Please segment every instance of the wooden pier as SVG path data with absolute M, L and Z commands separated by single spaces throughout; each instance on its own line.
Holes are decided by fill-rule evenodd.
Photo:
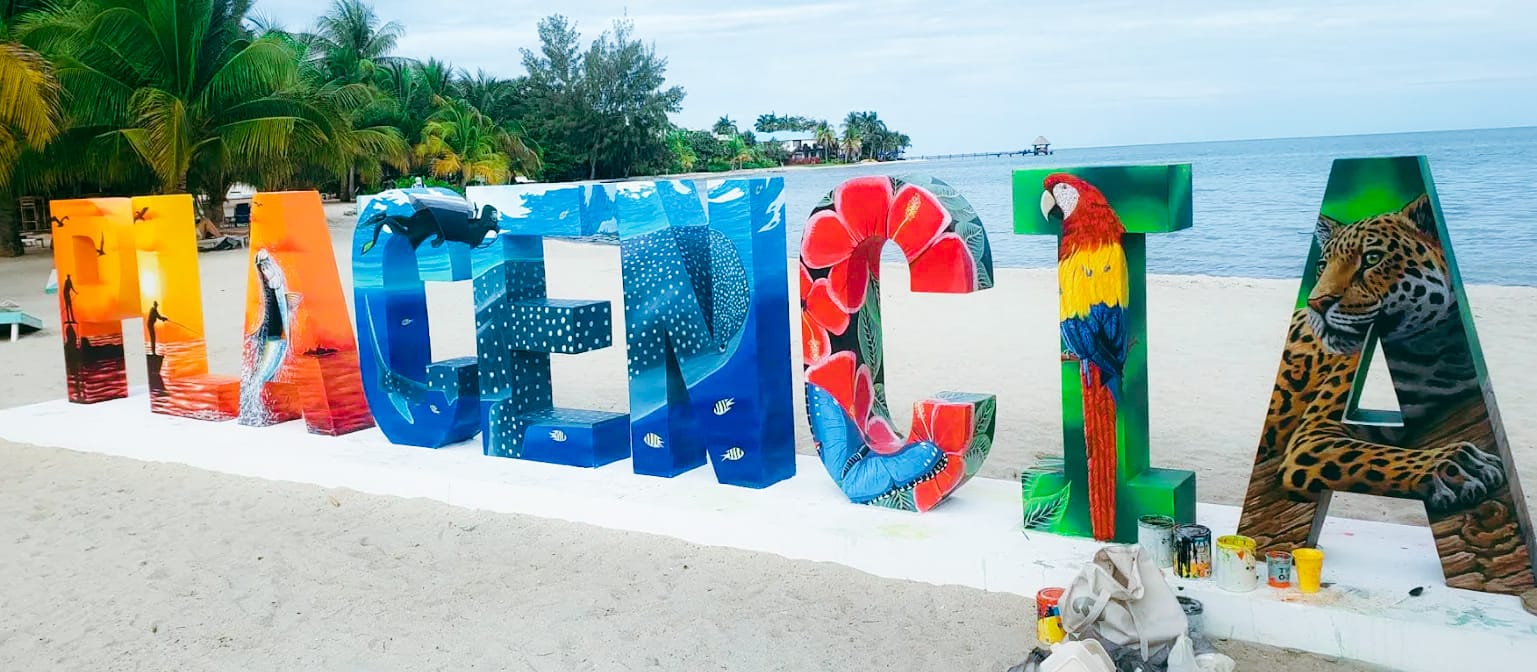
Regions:
M 996 158 L 1017 156 L 1048 155 L 1052 154 L 1049 141 L 1043 137 L 1037 137 L 1031 148 L 1011 151 L 964 153 L 919 156 L 909 158 L 931 160 L 982 158 Z

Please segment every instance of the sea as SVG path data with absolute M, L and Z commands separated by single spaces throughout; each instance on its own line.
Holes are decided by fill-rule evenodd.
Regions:
M 988 231 L 996 267 L 1054 267 L 1056 242 L 1047 237 L 1015 235 L 1012 231 L 1011 174 L 1014 169 L 1107 165 L 1192 163 L 1194 226 L 1189 230 L 1148 237 L 1148 262 L 1150 273 L 1263 278 L 1300 278 L 1332 161 L 1341 158 L 1427 155 L 1463 279 L 1466 283 L 1537 286 L 1537 127 L 1522 128 L 1062 149 L 1045 156 L 918 161 L 843 167 L 769 171 L 784 176 L 791 256 L 795 256 L 806 216 L 832 188 L 851 177 L 873 174 L 926 174 L 951 184 L 972 204 Z

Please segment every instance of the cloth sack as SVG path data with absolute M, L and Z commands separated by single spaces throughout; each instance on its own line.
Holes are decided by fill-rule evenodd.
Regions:
M 1063 629 L 1076 639 L 1098 639 L 1121 662 L 1115 649 L 1135 648 L 1143 660 L 1163 665 L 1176 640 L 1187 633 L 1188 622 L 1181 606 L 1156 565 L 1138 545 L 1110 545 L 1100 548 L 1069 585 L 1059 601 Z

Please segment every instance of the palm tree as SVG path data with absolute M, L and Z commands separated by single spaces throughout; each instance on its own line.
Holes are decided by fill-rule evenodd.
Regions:
M 46 32 L 58 43 L 57 78 L 69 95 L 66 110 L 78 133 L 89 135 L 91 150 L 135 160 L 151 173 L 163 193 L 186 192 L 191 187 L 210 199 L 220 199 L 233 181 L 280 182 L 292 169 L 291 157 L 326 151 L 332 128 L 326 114 L 301 96 L 296 53 L 275 36 L 256 38 L 242 25 L 253 0 L 82 0 L 74 6 L 52 10 L 31 28 Z M 222 208 L 206 214 L 216 221 L 222 220 Z
M 318 19 L 314 31 L 298 38 L 297 50 L 306 64 L 305 80 L 334 116 L 335 134 L 328 162 L 342 178 L 339 192 L 343 201 L 353 199 L 358 176 L 371 183 L 379 178 L 384 163 L 405 171 L 408 166 L 409 148 L 399 130 L 388 125 L 390 106 L 375 84 L 381 69 L 396 60 L 391 55 L 405 28 L 396 22 L 382 23 L 371 6 L 359 0 L 334 0 L 329 10 Z
M 491 184 L 505 183 L 515 175 L 531 173 L 539 167 L 539 156 L 524 143 L 521 134 L 512 129 L 498 125 L 464 99 L 454 99 L 443 103 L 424 125 L 421 141 L 415 148 L 416 158 L 435 175 L 445 179 L 457 178 L 462 190 L 473 180 Z
M 822 154 L 822 160 L 827 161 L 830 157 L 830 153 L 838 148 L 839 144 L 839 140 L 836 132 L 825 120 L 817 123 L 814 129 L 814 139 Z
M 727 116 L 722 116 L 716 121 L 712 127 L 712 132 L 718 136 L 732 137 L 738 135 L 738 129 L 736 123 Z
M 60 88 L 54 76 L 53 68 L 43 56 L 9 37 L 7 28 L 14 17 L 7 14 L 0 26 L 0 83 L 0 136 L 0 256 L 16 256 L 23 253 L 16 213 L 17 202 L 12 188 L 18 177 L 16 168 L 21 155 L 26 151 L 42 147 L 57 135 L 61 125 Z
M 399 38 L 404 35 L 404 27 L 394 20 L 383 24 L 372 7 L 360 0 L 334 0 L 327 12 L 318 18 L 311 39 L 312 52 L 320 61 L 325 72 L 333 79 L 348 82 L 371 82 L 378 67 L 389 60 Z
M 726 143 L 726 155 L 730 163 L 733 170 L 740 169 L 744 163 L 753 159 L 751 147 L 742 136 L 737 135 L 730 138 Z

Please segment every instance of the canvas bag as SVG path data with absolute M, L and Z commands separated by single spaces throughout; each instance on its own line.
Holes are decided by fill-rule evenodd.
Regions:
M 1063 629 L 1075 638 L 1093 638 L 1117 647 L 1136 647 L 1145 661 L 1167 656 L 1167 650 L 1189 629 L 1186 616 L 1162 573 L 1138 545 L 1110 545 L 1100 548 L 1068 586 L 1059 601 Z

